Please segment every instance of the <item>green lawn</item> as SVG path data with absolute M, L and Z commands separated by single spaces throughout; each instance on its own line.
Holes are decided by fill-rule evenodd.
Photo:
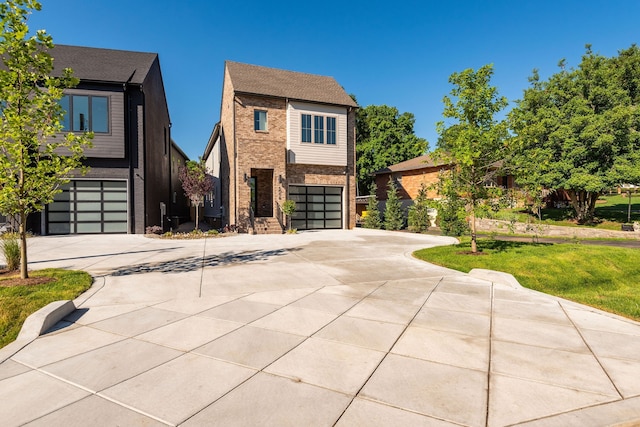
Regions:
M 57 269 L 47 269 L 38 271 L 30 272 L 30 277 L 36 277 L 45 276 L 54 278 L 55 280 L 46 284 L 27 286 L 0 287 L 0 348 L 15 340 L 26 318 L 31 314 L 50 303 L 59 300 L 72 300 L 88 289 L 92 283 L 92 277 L 87 273 L 80 271 L 73 271 Z M 0 279 L 1 284 L 6 279 Z
M 621 224 L 627 222 L 628 204 L 629 200 L 625 194 L 621 195 L 614 195 L 602 196 L 598 201 L 595 208 L 595 216 L 597 220 L 596 224 L 583 225 L 579 225 L 573 220 L 574 212 L 572 208 L 565 208 L 561 209 L 553 208 L 548 208 L 542 209 L 542 221 L 544 224 L 573 227 L 580 226 L 587 226 L 600 229 L 621 230 Z M 517 209 L 504 209 L 491 216 L 493 219 L 510 220 L 515 220 L 519 222 L 536 221 L 538 220 L 537 216 L 532 215 L 525 211 Z M 640 194 L 631 194 L 631 222 L 636 221 L 640 221 Z
M 640 250 L 590 245 L 570 244 L 539 244 L 481 239 L 478 244 L 485 255 L 471 255 L 462 253 L 470 250 L 469 242 L 458 245 L 424 249 L 413 253 L 417 258 L 439 265 L 465 272 L 475 268 L 489 269 L 510 273 L 525 287 L 561 297 L 628 317 L 640 321 Z

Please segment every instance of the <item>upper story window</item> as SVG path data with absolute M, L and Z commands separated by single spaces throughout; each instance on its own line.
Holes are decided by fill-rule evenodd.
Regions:
M 334 117 L 327 117 L 327 144 L 335 145 L 336 143 L 336 118 Z
M 336 145 L 337 141 L 337 124 L 336 117 L 334 117 L 306 114 L 301 114 L 301 142 L 306 143 L 310 143 Z
M 261 110 L 254 110 L 254 130 L 257 131 L 267 131 L 267 111 Z
M 312 142 L 312 116 L 308 114 L 301 114 L 301 142 L 308 143 Z
M 66 113 L 62 122 L 63 131 L 71 131 L 80 132 L 91 131 L 97 133 L 109 133 L 109 114 L 108 97 L 102 96 L 76 95 L 64 95 L 59 102 L 63 109 Z
M 324 117 L 322 116 L 314 116 L 314 142 L 319 144 L 324 143 Z

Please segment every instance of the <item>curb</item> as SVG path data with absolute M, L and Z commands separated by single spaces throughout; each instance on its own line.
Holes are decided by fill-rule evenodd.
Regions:
M 470 276 L 509 286 L 515 289 L 525 289 L 517 280 L 514 276 L 508 273 L 498 271 L 483 269 L 474 268 L 468 273 Z
M 42 334 L 53 326 L 62 319 L 74 311 L 76 307 L 73 301 L 67 300 L 53 302 L 33 313 L 26 319 L 18 335 L 17 339 L 0 350 L 0 364 L 11 357 Z

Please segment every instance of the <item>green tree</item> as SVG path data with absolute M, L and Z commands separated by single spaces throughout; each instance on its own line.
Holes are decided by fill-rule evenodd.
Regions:
M 460 236 L 469 232 L 469 228 L 468 223 L 466 218 L 467 214 L 466 209 L 466 201 L 460 198 L 459 193 L 454 187 L 455 181 L 442 176 L 439 184 L 440 188 L 439 193 L 444 197 L 439 201 L 438 212 L 439 225 L 443 234 L 447 236 Z
M 429 146 L 425 139 L 417 137 L 414 132 L 415 119 L 413 113 L 405 112 L 400 114 L 397 108 L 384 105 L 370 105 L 357 111 L 356 120 L 357 135 L 356 144 L 356 165 L 358 173 L 357 180 L 360 194 L 366 194 L 367 190 L 373 181 L 372 173 L 389 166 L 424 154 Z
M 386 230 L 399 230 L 404 227 L 405 217 L 401 202 L 398 196 L 397 186 L 394 179 L 391 176 L 388 183 L 387 197 L 384 216 L 384 225 Z
M 376 197 L 377 187 L 375 183 L 372 183 L 370 187 L 370 195 L 367 206 L 366 210 L 367 214 L 364 219 L 363 224 L 363 228 L 378 229 L 382 229 L 382 223 L 378 206 L 378 202 Z
M 576 219 L 580 223 L 591 222 L 594 218 L 596 201 L 605 189 L 624 183 L 637 182 L 640 164 L 640 50 L 635 44 L 615 57 L 609 58 L 594 53 L 588 45 L 577 69 L 567 69 L 564 60 L 559 63 L 561 69 L 545 81 L 541 80 L 536 69 L 530 79 L 530 86 L 509 115 L 510 124 L 516 136 L 510 140 L 509 147 L 512 154 L 510 161 L 516 174 L 517 182 L 522 185 L 538 183 L 550 190 L 565 190 L 569 195 Z
M 489 84 L 493 71 L 493 65 L 486 65 L 477 70 L 469 69 L 450 75 L 449 82 L 455 86 L 451 91 L 453 99 L 447 96 L 443 98 L 444 107 L 443 116 L 454 121 L 448 128 L 443 121 L 437 124 L 439 136 L 437 156 L 448 160 L 454 166 L 446 179 L 451 180 L 450 189 L 455 192 L 458 198 L 465 201 L 471 224 L 471 249 L 473 253 L 477 252 L 476 225 L 476 215 L 486 208 L 485 204 L 498 196 L 497 189 L 491 189 L 486 185 L 499 171 L 499 161 L 504 157 L 504 142 L 508 135 L 507 121 L 499 121 L 494 117 L 509 104 L 506 98 L 498 95 L 497 88 Z
M 198 161 L 187 161 L 185 165 L 179 168 L 178 174 L 186 197 L 190 200 L 195 209 L 195 226 L 194 230 L 198 230 L 199 220 L 199 207 L 204 204 L 205 197 L 213 191 L 214 185 L 213 178 L 208 171 L 204 161 L 201 159 Z
M 0 38 L 0 57 L 3 65 L 0 69 L 0 103 L 2 111 L 0 115 L 0 212 L 14 216 L 18 221 L 21 246 L 20 272 L 22 278 L 28 278 L 27 265 L 26 222 L 28 214 L 42 210 L 61 191 L 60 186 L 69 181 L 71 176 L 82 168 L 83 148 L 90 145 L 90 135 L 61 134 L 62 128 L 61 122 L 65 113 L 59 104 L 64 89 L 75 86 L 79 81 L 73 77 L 70 69 L 60 70 L 61 77 L 53 77 L 53 59 L 48 51 L 53 47 L 52 37 L 43 30 L 38 30 L 35 35 L 29 36 L 28 17 L 34 10 L 41 10 L 41 4 L 34 0 L 8 0 L 0 5 L 0 20 L 2 27 Z
M 281 209 L 283 213 L 287 218 L 287 220 L 289 224 L 289 231 L 291 231 L 292 230 L 291 225 L 291 216 L 295 213 L 296 209 L 296 204 L 294 200 L 285 200 L 282 205 Z
M 421 233 L 428 230 L 430 223 L 429 215 L 428 212 L 431 207 L 431 204 L 427 196 L 427 186 L 422 182 L 417 195 L 409 209 L 408 214 L 408 225 L 410 230 Z

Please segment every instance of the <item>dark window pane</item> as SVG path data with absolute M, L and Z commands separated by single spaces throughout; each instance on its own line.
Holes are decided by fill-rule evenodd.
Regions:
M 324 117 L 322 116 L 314 116 L 315 126 L 314 139 L 315 143 L 324 143 Z
M 257 131 L 266 131 L 267 129 L 266 121 L 267 119 L 267 112 L 265 111 L 258 110 L 254 110 L 254 129 Z
M 86 96 L 72 96 L 73 120 L 73 131 L 89 131 L 89 98 Z
M 105 133 L 109 132 L 108 107 L 108 101 L 107 97 L 92 97 L 92 108 L 91 112 L 92 116 L 92 126 L 91 130 L 94 132 Z
M 69 96 L 65 95 L 59 100 L 59 103 L 61 107 L 64 112 L 64 116 L 62 120 L 61 119 L 62 130 L 65 131 L 70 131 L 70 105 Z
M 312 129 L 311 120 L 311 115 L 306 114 L 302 114 L 301 117 L 301 141 L 303 142 L 307 142 L 307 143 L 311 142 Z
M 336 119 L 333 117 L 328 117 L 327 120 L 327 144 L 330 144 L 335 145 L 336 143 Z

